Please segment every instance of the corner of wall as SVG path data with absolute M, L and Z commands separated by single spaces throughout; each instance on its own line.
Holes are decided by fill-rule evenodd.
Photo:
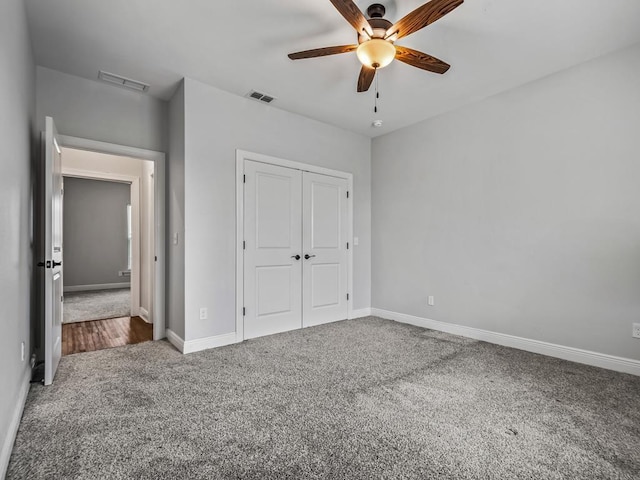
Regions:
M 168 104 L 168 120 L 169 140 L 167 174 L 167 230 L 166 234 L 167 242 L 167 289 L 166 306 L 167 317 L 166 328 L 180 337 L 185 338 L 185 306 L 184 302 L 185 294 L 185 255 L 184 244 L 185 222 L 185 82 L 183 78 Z

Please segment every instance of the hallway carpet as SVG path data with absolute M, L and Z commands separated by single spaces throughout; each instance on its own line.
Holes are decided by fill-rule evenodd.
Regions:
M 304 329 L 183 356 L 163 341 L 63 357 L 53 386 L 32 385 L 9 466 L 8 479 L 448 479 L 640 479 L 640 378 L 370 317 Z
M 130 316 L 131 310 L 131 298 L 130 289 L 126 288 L 124 289 L 113 289 L 90 291 L 70 292 L 64 293 L 63 316 L 63 323 L 71 323 L 102 319 Z

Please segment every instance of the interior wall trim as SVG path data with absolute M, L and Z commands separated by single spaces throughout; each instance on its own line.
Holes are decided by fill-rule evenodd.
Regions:
M 140 317 L 147 323 L 152 323 L 152 321 L 150 319 L 150 315 L 148 311 L 143 307 L 140 307 L 139 314 Z
M 179 351 L 184 354 L 184 340 L 178 335 L 170 329 L 166 329 L 166 337 L 169 342 Z
M 29 390 L 31 377 L 31 368 L 25 368 L 17 401 L 15 404 L 13 414 L 4 439 L 2 439 L 2 448 L 0 451 L 0 478 L 4 478 L 7 470 L 11 454 L 17 433 Z
M 354 319 L 366 317 L 371 316 L 372 309 L 370 307 L 366 307 L 368 308 L 355 309 L 351 312 L 350 319 Z
M 372 315 L 382 318 L 474 339 L 566 360 L 616 371 L 640 376 L 640 361 L 551 343 L 464 326 L 429 319 L 372 307 Z
M 97 284 L 77 285 L 65 286 L 63 289 L 64 292 L 73 292 L 84 291 L 101 290 L 116 289 L 131 288 L 131 282 L 123 282 L 121 283 Z
M 167 328 L 166 333 L 167 340 L 182 353 L 187 354 L 218 347 L 239 343 L 242 340 L 238 340 L 235 332 L 192 340 L 185 340 L 171 330 Z

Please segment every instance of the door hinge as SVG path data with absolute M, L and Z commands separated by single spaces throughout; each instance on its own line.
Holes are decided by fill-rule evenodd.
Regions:
M 246 175 L 243 175 L 243 183 L 246 183 Z
M 243 250 L 246 249 L 246 241 L 243 241 Z
M 61 302 L 64 303 L 64 297 L 62 294 L 61 298 Z
M 348 292 L 346 296 L 347 300 L 348 302 L 349 300 L 349 296 Z
M 349 248 L 349 243 L 348 241 L 346 247 L 348 251 Z
M 349 191 L 346 192 L 346 197 L 349 198 Z
M 246 310 L 244 306 L 243 308 L 243 316 L 247 315 L 246 314 Z
M 157 263 L 158 258 L 156 255 L 154 258 L 154 262 L 155 260 Z

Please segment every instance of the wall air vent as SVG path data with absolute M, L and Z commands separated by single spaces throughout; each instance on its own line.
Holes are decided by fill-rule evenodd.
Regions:
M 274 101 L 276 97 L 252 90 L 246 96 L 247 98 L 251 98 L 266 103 L 270 103 Z
M 118 75 L 103 71 L 99 71 L 98 79 L 108 83 L 140 92 L 147 92 L 149 88 L 149 85 L 142 82 L 120 76 Z

